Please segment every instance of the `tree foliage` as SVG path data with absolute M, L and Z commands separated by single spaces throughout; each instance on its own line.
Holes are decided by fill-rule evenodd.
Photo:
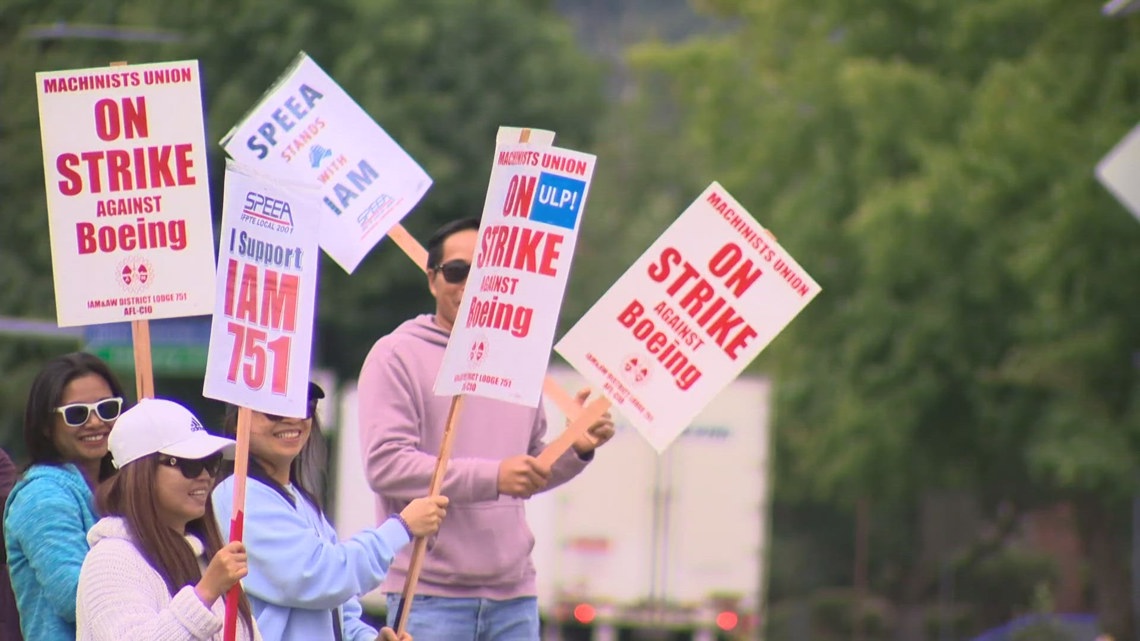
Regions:
M 783 501 L 822 500 L 850 506 L 858 496 L 905 506 L 932 488 L 960 488 L 991 504 L 1008 499 L 1023 507 L 1063 499 L 1076 500 L 1087 515 L 1109 513 L 1134 490 L 1140 451 L 1140 376 L 1134 363 L 1140 332 L 1140 228 L 1094 180 L 1092 166 L 1136 122 L 1140 84 L 1140 30 L 1135 22 L 1109 22 L 1086 3 L 1016 0 L 827 0 L 820 2 L 721 0 L 707 3 L 739 26 L 733 34 L 692 40 L 680 46 L 650 45 L 633 53 L 640 70 L 638 95 L 664 101 L 655 110 L 675 123 L 671 134 L 684 149 L 684 173 L 701 186 L 717 178 L 769 228 L 823 286 L 823 293 L 775 342 L 758 363 L 777 380 L 777 494 Z M 1110 630 L 1124 630 L 1127 614 L 1100 608 Z M 630 209 L 653 209 L 654 191 L 631 196 Z M 1097 585 L 1101 606 L 1117 586 Z M 1109 521 L 1091 517 L 1082 522 L 1114 527 Z

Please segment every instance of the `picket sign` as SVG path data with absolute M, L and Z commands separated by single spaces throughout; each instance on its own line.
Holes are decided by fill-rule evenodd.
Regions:
M 584 407 L 580 406 L 574 397 L 566 391 L 550 376 L 544 379 L 542 387 L 543 394 L 554 403 L 565 416 L 573 417 L 559 438 L 547 445 L 537 458 L 543 465 L 550 466 L 568 450 L 613 405 L 606 396 L 599 396 Z M 427 538 L 416 539 L 409 566 L 409 571 L 399 604 L 395 625 L 398 634 L 405 631 L 407 614 L 410 610 L 426 550 Z M 429 487 L 429 496 L 439 495 L 450 454 L 454 431 L 461 405 L 462 394 L 453 397 L 436 466 Z M 388 231 L 389 238 L 417 265 L 427 271 L 427 251 L 399 222 Z M 519 138 L 520 142 L 529 142 L 530 130 L 524 129 Z
M 542 463 L 549 466 L 568 450 L 576 440 L 586 434 L 588 430 L 599 418 L 613 407 L 613 402 L 604 394 L 592 401 L 583 408 L 574 407 L 573 413 L 567 412 L 566 415 L 572 417 L 566 430 L 561 434 L 559 438 L 549 444 L 537 458 Z M 777 241 L 776 236 L 769 230 L 762 227 L 759 232 L 771 240 L 774 245 Z
M 243 540 L 251 420 L 253 411 L 300 418 L 307 413 L 313 328 L 319 275 L 318 240 L 320 221 L 315 188 L 263 174 L 229 159 L 226 164 L 219 253 L 215 281 L 215 299 L 202 395 L 238 407 L 230 542 Z M 236 638 L 237 608 L 242 589 L 236 583 L 227 593 L 223 638 L 230 641 Z
M 388 237 L 419 267 L 425 271 L 427 270 L 427 251 L 405 227 L 398 222 L 388 231 Z M 581 409 L 576 400 L 553 379 L 547 376 L 543 381 L 543 395 L 552 400 L 563 414 L 569 416 L 577 416 Z M 517 131 L 520 143 L 525 143 L 533 139 L 547 145 L 554 144 L 554 135 L 552 131 L 529 129 L 519 129 L 504 127 L 503 132 L 508 136 Z M 565 447 L 552 458 L 556 459 L 565 452 Z M 570 438 L 570 444 L 578 437 Z M 556 442 L 546 449 L 556 446 Z M 501 132 L 499 138 L 504 137 Z M 544 457 L 548 454 L 543 452 Z
M 320 245 L 323 251 L 350 275 L 393 225 L 411 212 L 433 183 L 421 166 L 315 61 L 302 51 L 247 114 L 220 141 L 229 157 L 263 174 L 310 184 L 318 190 L 317 205 L 321 229 Z
M 213 247 L 197 60 L 132 65 L 124 61 L 109 62 L 109 67 L 36 72 L 57 319 L 61 327 L 131 321 L 137 399 L 155 396 L 149 320 L 207 314 L 209 287 L 194 276 L 212 267 Z
M 416 537 L 409 563 L 409 569 L 397 608 L 394 626 L 398 637 L 406 631 L 407 617 L 412 605 L 417 584 L 426 552 L 427 537 Z M 429 496 L 439 496 L 449 460 L 454 438 L 455 429 L 462 406 L 463 395 L 453 395 L 436 463 L 429 485 Z M 397 222 L 388 234 L 415 263 L 427 272 L 427 251 Z M 519 142 L 529 142 L 531 135 L 530 129 L 522 129 L 519 133 Z
M 1136 219 L 1140 221 L 1140 181 L 1136 180 L 1140 172 L 1140 124 L 1131 130 L 1097 165 L 1095 172 L 1098 179 Z
M 499 237 L 498 251 L 476 252 L 467 285 L 434 387 L 435 393 L 453 397 L 429 489 L 429 496 L 440 496 L 464 397 L 474 395 L 531 406 L 538 404 L 544 391 L 553 388 L 567 398 L 571 416 L 580 413 L 579 403 L 553 384 L 541 383 L 533 374 L 545 370 L 562 296 L 565 287 L 596 158 L 591 155 L 552 147 L 553 132 L 544 132 L 550 139 L 534 137 L 531 130 L 503 128 L 497 137 L 495 158 L 478 237 L 484 246 Z M 427 539 L 419 536 L 416 540 L 394 622 L 397 635 L 404 633 L 426 551 Z M 505 243 L 507 235 L 512 248 L 517 234 L 520 247 L 524 242 L 543 247 L 531 264 L 511 259 Z M 501 283 L 512 282 L 509 292 L 489 283 Z
M 270 414 L 294 417 L 306 417 L 319 266 L 318 236 L 321 222 L 318 212 L 317 192 L 308 185 L 261 174 L 247 166 L 228 159 L 226 165 L 222 220 L 214 305 L 202 396 Z
M 714 181 L 555 345 L 555 350 L 591 384 L 603 392 L 655 450 L 662 453 L 689 425 L 695 416 L 759 354 L 821 291 L 820 286 L 726 190 Z

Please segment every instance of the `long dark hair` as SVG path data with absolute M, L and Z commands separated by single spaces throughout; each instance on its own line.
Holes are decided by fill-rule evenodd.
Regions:
M 72 381 L 86 375 L 93 374 L 103 378 L 111 389 L 112 395 L 125 398 L 123 386 L 104 361 L 91 354 L 83 352 L 74 352 L 57 357 L 47 362 L 33 380 L 25 407 L 24 430 L 25 443 L 32 464 L 49 464 L 60 465 L 68 462 L 58 450 L 52 438 L 55 425 L 55 410 L 62 400 L 65 389 Z M 109 452 L 100 462 L 98 480 L 103 481 L 116 473 Z
M 126 464 L 116 475 L 100 484 L 96 494 L 97 505 L 101 514 L 120 517 L 124 520 L 136 546 L 151 567 L 155 569 L 163 579 L 172 598 L 183 586 L 196 584 L 203 576 L 192 549 L 183 536 L 160 521 L 155 488 L 157 479 L 158 454 L 152 454 Z M 207 495 L 205 515 L 186 524 L 186 533 L 195 535 L 202 541 L 206 557 L 211 560 L 223 545 L 221 535 L 213 514 L 211 498 Z M 253 625 L 249 601 L 242 591 L 239 603 L 239 612 L 252 638 Z
M 319 497 L 321 488 L 325 479 L 328 449 L 323 435 L 317 410 L 318 398 L 310 396 L 308 403 L 311 425 L 309 439 L 290 464 L 290 480 L 300 494 L 324 517 L 323 503 Z M 271 477 L 251 453 L 248 465 L 248 477 L 260 481 L 278 493 L 290 503 L 294 504 L 293 498 L 285 487 Z M 225 436 L 232 438 L 236 437 L 236 430 L 238 407 L 228 404 L 223 422 L 223 431 Z M 233 461 L 224 461 L 220 479 L 224 479 L 233 473 Z

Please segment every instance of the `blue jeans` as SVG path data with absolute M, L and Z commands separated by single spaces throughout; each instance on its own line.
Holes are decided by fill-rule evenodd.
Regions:
M 417 641 L 538 641 L 540 637 L 540 627 L 537 601 L 536 597 L 525 597 L 501 601 L 481 598 L 454 598 L 418 595 L 414 598 L 405 630 Z M 400 594 L 387 594 L 388 609 L 387 624 L 392 627 L 398 610 Z

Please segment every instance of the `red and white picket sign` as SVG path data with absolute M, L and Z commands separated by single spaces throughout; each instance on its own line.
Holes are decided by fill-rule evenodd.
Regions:
M 230 527 L 230 541 L 243 539 L 245 494 L 248 466 L 251 410 L 279 415 L 301 417 L 307 413 L 309 378 L 319 260 L 317 239 L 319 230 L 315 190 L 259 175 L 232 162 L 227 163 L 218 267 L 216 272 L 215 301 L 203 395 L 238 406 L 233 509 Z M 240 587 L 235 585 L 227 595 L 224 639 L 234 641 Z
M 715 182 L 706 189 L 557 344 L 556 351 L 603 392 L 660 453 L 690 424 L 698 412 L 748 365 L 821 290 L 820 286 L 725 189 Z

